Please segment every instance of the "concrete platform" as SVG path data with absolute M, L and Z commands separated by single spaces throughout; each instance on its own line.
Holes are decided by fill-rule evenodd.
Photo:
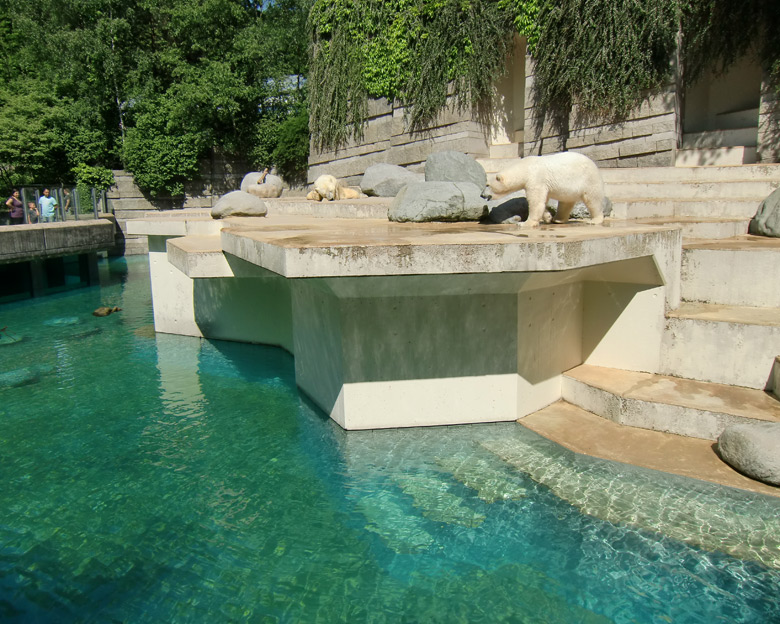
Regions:
M 718 457 L 712 441 L 680 436 L 662 432 L 640 429 L 611 422 L 573 405 L 561 401 L 519 420 L 521 424 L 545 437 L 578 453 L 648 468 L 772 496 L 780 497 L 780 489 L 751 479 L 734 470 Z
M 665 311 L 679 304 L 680 231 L 676 228 L 617 223 L 600 226 L 573 223 L 528 230 L 512 225 L 465 223 L 399 224 L 377 219 L 342 219 L 271 213 L 267 217 L 212 220 L 193 210 L 188 215 L 143 218 L 128 225 L 131 233 L 148 235 L 156 331 L 280 345 L 294 353 L 298 386 L 343 427 L 350 429 L 508 421 L 537 410 L 561 398 L 561 373 L 582 362 L 638 370 L 657 369 Z
M 583 365 L 564 373 L 562 399 L 608 420 L 624 425 L 715 441 L 727 425 L 757 421 L 780 422 L 780 400 L 761 390 L 692 380 L 662 375 Z
M 103 251 L 110 249 L 114 246 L 114 223 L 107 219 L 84 219 L 62 222 L 0 226 L 0 264 Z

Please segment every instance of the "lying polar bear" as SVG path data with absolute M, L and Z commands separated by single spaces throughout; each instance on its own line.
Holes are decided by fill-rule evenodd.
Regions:
M 325 199 L 330 201 L 344 199 L 356 199 L 362 196 L 360 192 L 343 184 L 344 183 L 331 175 L 322 175 L 316 179 L 313 185 L 313 190 L 307 195 L 307 199 L 314 201 L 319 201 Z
M 528 156 L 498 173 L 490 183 L 490 187 L 496 194 L 501 195 L 518 190 L 525 189 L 529 212 L 528 218 L 521 226 L 526 227 L 537 227 L 544 218 L 546 205 L 549 199 L 558 199 L 558 207 L 555 222 L 566 223 L 576 202 L 582 201 L 586 206 L 591 216 L 590 223 L 600 224 L 604 221 L 603 204 L 605 197 L 602 179 L 595 163 L 585 155 L 573 151 L 543 156 Z

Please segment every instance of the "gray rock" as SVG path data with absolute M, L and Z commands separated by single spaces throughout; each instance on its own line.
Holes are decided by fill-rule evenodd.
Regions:
M 757 423 L 739 424 L 729 426 L 723 431 L 718 440 L 718 451 L 722 459 L 737 470 L 750 477 L 774 485 L 780 485 L 780 423 L 768 422 Z
M 404 168 L 397 165 L 383 163 L 380 163 L 369 166 L 366 170 L 361 180 L 360 185 L 361 191 L 365 194 L 370 196 L 387 197 L 395 197 L 404 185 L 413 182 L 419 182 L 424 181 L 424 175 L 419 173 L 414 173 Z
M 755 216 L 751 219 L 748 232 L 751 234 L 772 237 L 780 237 L 780 188 L 770 194 L 760 205 Z
M 590 218 L 590 214 L 587 208 L 583 202 L 578 202 L 574 207 L 570 215 L 570 219 L 586 219 Z M 602 204 L 603 215 L 606 217 L 610 215 L 612 211 L 612 202 L 608 197 L 604 197 Z
M 265 216 L 267 213 L 267 208 L 264 202 L 259 198 L 247 192 L 241 191 L 232 191 L 219 199 L 212 209 L 211 215 L 214 219 L 218 219 L 233 216 L 254 216 L 252 217 Z
M 487 213 L 486 201 L 480 196 L 480 189 L 473 184 L 466 182 L 416 182 L 404 186 L 393 201 L 388 212 L 388 218 L 392 221 L 404 222 L 449 221 L 475 221 L 484 217 Z
M 428 156 L 425 166 L 425 178 L 427 182 L 437 181 L 460 182 L 470 182 L 479 188 L 480 194 L 484 191 L 487 184 L 487 178 L 484 168 L 473 158 L 461 152 L 449 150 L 435 153 Z
M 260 179 L 264 176 L 264 172 L 248 172 L 242 180 L 240 187 L 240 191 L 247 191 L 247 187 L 250 185 L 258 184 Z

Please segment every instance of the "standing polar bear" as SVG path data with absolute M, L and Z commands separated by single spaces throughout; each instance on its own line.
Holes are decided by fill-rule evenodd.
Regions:
M 604 221 L 603 204 L 605 197 L 602 179 L 595 163 L 585 155 L 574 152 L 563 152 L 557 154 L 525 157 L 515 164 L 499 172 L 490 183 L 490 187 L 496 194 L 501 195 L 514 191 L 525 189 L 529 212 L 528 219 L 521 226 L 526 227 L 537 227 L 544 217 L 546 205 L 550 198 L 558 201 L 556 221 L 562 223 L 567 222 L 571 212 L 577 202 L 582 201 L 586 206 L 591 216 L 590 223 L 600 224 Z

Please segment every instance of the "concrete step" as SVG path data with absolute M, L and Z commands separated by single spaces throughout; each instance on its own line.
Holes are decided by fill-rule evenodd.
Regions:
M 661 368 L 660 373 L 702 381 L 742 386 L 757 389 L 764 389 L 770 377 L 775 358 L 780 352 L 780 309 L 776 308 L 720 305 L 716 304 L 684 302 L 675 310 L 668 312 L 661 347 Z
M 765 421 L 780 422 L 780 402 L 773 396 L 760 390 L 662 375 L 585 365 L 581 365 L 563 374 L 562 397 L 567 402 L 619 424 L 715 441 L 726 426 L 737 423 Z
M 708 217 L 753 218 L 763 198 L 708 199 L 654 199 L 648 198 L 616 199 L 610 195 L 613 209 L 612 216 L 616 218 L 631 219 L 678 216 L 683 217 Z
M 613 201 L 627 199 L 655 199 L 700 200 L 749 199 L 760 202 L 780 186 L 780 180 L 737 180 L 728 182 L 706 181 L 683 181 L 674 183 L 657 181 L 632 181 L 605 182 L 605 192 Z
M 683 246 L 681 278 L 681 295 L 684 301 L 718 304 L 732 306 L 744 306 L 768 308 L 780 307 L 780 281 L 774 273 L 774 268 L 780 266 L 780 239 L 745 234 L 741 236 L 726 239 L 689 242 Z
M 754 164 L 750 165 L 724 166 L 672 167 L 611 168 L 602 168 L 600 171 L 605 184 L 624 182 L 658 182 L 667 184 L 674 183 L 697 182 L 717 182 L 722 183 L 743 181 L 772 180 L 780 183 L 780 164 Z
M 754 125 L 748 127 L 714 130 L 709 130 L 701 132 L 691 133 L 684 133 L 682 140 L 682 149 L 707 149 L 727 147 L 755 147 L 757 143 L 758 128 Z
M 750 217 L 710 217 L 668 216 L 666 217 L 651 217 L 632 219 L 636 223 L 648 225 L 679 225 L 682 231 L 682 237 L 689 240 L 698 239 L 706 239 L 710 240 L 730 238 L 747 233 Z
M 773 496 L 780 497 L 780 489 L 751 479 L 736 471 L 718 457 L 711 441 L 627 426 L 613 422 L 564 401 L 560 401 L 519 420 L 522 425 L 576 453 L 707 481 L 730 487 L 739 488 Z
M 753 164 L 758 161 L 757 148 L 753 146 L 733 146 L 731 147 L 699 148 L 693 149 L 678 149 L 675 155 L 675 167 L 693 167 L 716 166 L 720 167 Z

